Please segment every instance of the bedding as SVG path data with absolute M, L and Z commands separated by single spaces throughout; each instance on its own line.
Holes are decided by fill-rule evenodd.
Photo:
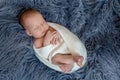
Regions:
M 120 80 L 120 0 L 0 0 L 0 80 Z M 63 25 L 76 35 L 78 36 L 85 46 L 87 50 L 88 55 L 87 56 L 87 64 L 82 68 L 78 70 L 73 73 L 69 73 L 67 74 L 56 71 L 48 67 L 38 60 L 32 47 L 33 45 L 33 38 L 26 35 L 26 34 L 23 29 L 19 23 L 19 16 L 20 12 L 29 8 L 33 8 L 39 10 L 43 15 L 47 22 L 54 22 Z

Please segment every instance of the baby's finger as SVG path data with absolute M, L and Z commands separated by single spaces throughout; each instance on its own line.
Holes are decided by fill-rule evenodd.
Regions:
M 56 34 L 56 31 L 55 31 L 50 34 L 52 35 Z
M 56 40 L 56 44 L 60 44 L 60 40 L 57 36 Z
M 54 44 L 58 44 L 59 43 L 58 38 L 56 35 L 55 39 Z
M 54 37 L 51 41 L 52 44 L 55 45 L 55 39 Z
M 57 35 L 56 40 L 57 44 L 61 43 L 59 35 L 58 37 Z
M 50 39 L 50 43 L 53 44 L 54 38 L 54 36 L 51 36 Z
M 55 37 L 54 43 L 56 46 L 57 42 L 57 37 Z
M 59 44 L 60 43 L 60 39 L 58 35 L 56 35 L 55 38 L 55 44 Z

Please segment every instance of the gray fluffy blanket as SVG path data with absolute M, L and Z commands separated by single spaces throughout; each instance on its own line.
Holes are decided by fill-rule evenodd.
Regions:
M 0 80 L 120 80 L 120 0 L 0 0 Z M 77 35 L 82 41 L 85 45 L 87 49 L 88 55 L 88 61 L 86 65 L 81 69 L 75 72 L 70 74 L 66 74 L 58 72 L 49 68 L 39 61 L 35 55 L 32 47 L 33 43 L 33 38 L 26 35 L 18 20 L 19 14 L 22 11 L 29 8 L 33 8 L 39 10 L 43 15 L 46 20 L 46 21 L 53 22 L 60 24 L 64 26 Z

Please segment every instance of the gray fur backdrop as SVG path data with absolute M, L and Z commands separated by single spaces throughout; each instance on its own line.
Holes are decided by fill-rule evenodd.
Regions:
M 120 80 L 120 0 L 0 0 L 0 80 Z M 38 60 L 36 56 L 34 55 L 35 53 L 32 48 L 33 42 L 33 38 L 26 35 L 23 28 L 21 26 L 18 21 L 20 12 L 29 8 L 31 8 L 39 10 L 43 15 L 46 20 L 46 21 L 53 22 L 63 25 L 80 38 L 84 44 L 88 52 L 87 63 L 83 68 L 77 71 L 70 74 L 66 74 L 64 73 L 58 72 L 49 68 Z

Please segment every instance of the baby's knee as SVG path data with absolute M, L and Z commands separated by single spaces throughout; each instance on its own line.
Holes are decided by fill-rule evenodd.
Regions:
M 61 58 L 58 54 L 54 56 L 53 56 L 51 60 L 53 64 L 59 64 L 60 58 Z

